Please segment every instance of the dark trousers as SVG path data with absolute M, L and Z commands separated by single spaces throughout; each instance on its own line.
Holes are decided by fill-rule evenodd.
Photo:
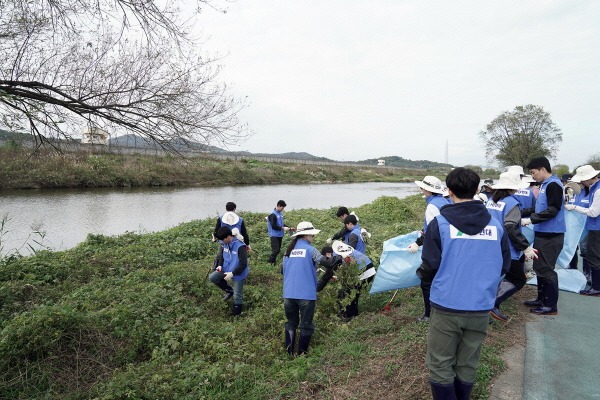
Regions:
M 271 248 L 272 251 L 270 256 L 269 257 L 268 262 L 272 264 L 276 264 L 276 259 L 280 251 L 282 243 L 282 237 L 275 237 L 271 236 L 270 238 Z
M 504 279 L 513 284 L 519 291 L 526 283 L 526 277 L 524 265 L 524 254 L 520 259 L 516 260 L 511 260 L 510 268 L 506 275 Z
M 533 260 L 533 268 L 537 276 L 538 284 L 538 292 L 541 297 L 540 299 L 545 307 L 556 308 L 559 294 L 558 283 L 558 276 L 555 271 L 556 262 L 564 244 L 564 234 L 559 234 L 549 237 L 541 237 L 536 234 L 534 241 L 533 247 L 538 250 L 538 258 Z
M 299 327 L 301 336 L 311 336 L 314 331 L 313 319 L 315 310 L 316 300 L 308 300 L 284 298 L 284 309 L 287 320 L 285 325 L 285 329 L 294 331 Z
M 422 295 L 424 304 L 424 316 L 429 317 L 430 317 L 431 310 L 430 301 L 430 292 L 432 284 L 432 282 L 426 282 L 422 280 L 421 279 L 420 287 L 422 291 Z

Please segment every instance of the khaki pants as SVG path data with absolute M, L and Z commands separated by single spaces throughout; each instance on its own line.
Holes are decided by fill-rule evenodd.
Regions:
M 430 372 L 430 381 L 441 384 L 453 384 L 455 378 L 467 383 L 474 383 L 476 378 L 476 370 L 480 355 L 481 345 L 487 334 L 489 319 L 488 313 L 452 313 L 432 307 L 431 318 L 430 316 L 426 360 L 426 364 Z

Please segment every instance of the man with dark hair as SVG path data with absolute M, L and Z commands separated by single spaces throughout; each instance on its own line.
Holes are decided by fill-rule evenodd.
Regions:
M 287 205 L 284 200 L 279 200 L 276 205 L 272 213 L 267 218 L 267 224 L 268 234 L 270 238 L 271 249 L 272 251 L 267 262 L 275 266 L 277 257 L 280 251 L 284 234 L 290 230 L 288 226 L 284 224 L 284 216 L 282 212 Z
M 345 217 L 344 222 L 345 228 L 347 232 L 344 237 L 344 242 L 352 247 L 362 253 L 366 253 L 366 245 L 361 234 L 361 230 L 358 225 L 357 216 L 349 214 Z
M 247 250 L 250 250 L 250 241 L 249 237 L 243 218 L 239 217 L 235 212 L 236 208 L 236 204 L 233 202 L 227 202 L 225 207 L 227 211 L 222 215 L 218 217 L 213 233 L 213 241 L 217 241 L 217 236 L 216 234 L 218 229 L 224 226 L 229 227 L 234 233 L 235 237 L 239 232 L 243 237 L 243 241 L 247 247 Z M 235 228 L 238 231 L 234 231 Z
M 468 399 L 476 378 L 476 371 L 482 343 L 487 334 L 490 310 L 494 307 L 497 289 L 501 276 L 509 270 L 511 258 L 507 235 L 502 223 L 491 217 L 484 204 L 473 198 L 477 191 L 480 178 L 474 171 L 464 168 L 454 168 L 445 179 L 452 204 L 442 207 L 439 214 L 429 224 L 423 242 L 422 263 L 416 273 L 422 280 L 431 282 L 430 302 L 431 306 L 426 361 L 430 374 L 431 389 L 434 399 Z
M 244 243 L 236 238 L 229 227 L 223 226 L 217 230 L 216 237 L 220 244 L 220 248 L 216 257 L 213 272 L 209 275 L 209 280 L 225 292 L 223 299 L 226 301 L 233 297 L 234 301 L 233 308 L 233 315 L 237 316 L 241 314 L 243 307 L 243 286 L 249 271 L 247 252 Z M 227 283 L 232 282 L 233 288 Z
M 539 157 L 531 160 L 527 166 L 533 178 L 541 184 L 537 200 L 534 208 L 522 210 L 522 225 L 534 224 L 534 240 L 533 247 L 538 250 L 538 258 L 533 260 L 533 268 L 537 277 L 538 294 L 536 299 L 527 301 L 523 304 L 532 307 L 529 312 L 540 315 L 556 315 L 559 292 L 558 283 L 558 276 L 555 270 L 555 265 L 564 243 L 564 234 L 566 230 L 563 186 L 559 178 L 552 174 L 550 163 L 546 157 Z

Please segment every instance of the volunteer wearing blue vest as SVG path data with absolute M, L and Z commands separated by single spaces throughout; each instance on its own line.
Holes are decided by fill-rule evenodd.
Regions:
M 427 346 L 426 363 L 430 373 L 430 383 L 434 399 L 468 399 L 476 378 L 476 369 L 479 359 L 482 342 L 486 336 L 489 323 L 489 312 L 494 306 L 498 284 L 502 274 L 509 270 L 511 258 L 507 235 L 501 223 L 493 218 L 481 202 L 473 199 L 477 191 L 480 178 L 474 171 L 463 167 L 453 169 L 446 178 L 446 184 L 452 204 L 443 207 L 437 217 L 431 221 L 425 234 L 422 252 L 422 263 L 416 273 L 421 279 L 432 282 L 430 299 L 432 310 L 430 319 Z
M 531 177 L 524 174 L 523 166 L 514 165 L 507 167 L 505 172 L 509 172 L 513 174 L 519 176 L 523 183 L 522 187 L 513 194 L 518 201 L 521 209 L 531 208 L 535 206 L 535 197 L 532 189 L 530 189 L 530 183 L 536 182 Z
M 214 230 L 213 235 L 213 241 L 216 241 L 216 234 L 218 229 L 223 226 L 227 226 L 233 231 L 234 228 L 237 228 L 239 233 L 243 236 L 243 241 L 247 247 L 247 250 L 250 250 L 250 241 L 249 236 L 247 232 L 244 220 L 235 213 L 236 208 L 236 204 L 232 202 L 228 202 L 226 205 L 226 213 L 218 217 Z
M 522 181 L 519 174 L 509 171 L 501 174 L 498 183 L 492 186 L 495 192 L 485 205 L 489 213 L 502 224 L 508 236 L 511 255 L 511 261 L 510 268 L 505 277 L 499 284 L 494 307 L 489 313 L 493 318 L 506 323 L 509 319 L 500 311 L 500 305 L 525 285 L 526 279 L 524 264 L 525 259 L 537 258 L 535 251 L 529 244 L 527 238 L 521 233 L 521 207 L 514 193 L 528 184 Z
M 372 261 L 364 254 L 356 250 L 350 246 L 340 241 L 336 241 L 330 246 L 326 246 L 321 250 L 321 254 L 331 258 L 333 255 L 341 256 L 346 264 L 354 262 L 358 270 L 358 282 L 347 287 L 342 287 L 338 292 L 338 303 L 340 310 L 340 317 L 346 322 L 359 315 L 359 310 L 358 305 L 361 292 L 364 286 L 372 281 L 376 272 Z M 335 269 L 330 269 L 324 273 L 317 285 L 317 292 L 321 291 L 334 276 Z M 353 289 L 355 289 L 355 294 L 354 299 L 343 308 L 343 304 L 347 301 L 348 296 L 352 294 Z
M 361 233 L 361 229 L 358 223 L 356 215 L 348 215 L 344 220 L 344 224 L 347 231 L 344 237 L 344 242 L 352 247 L 362 253 L 366 253 L 366 246 Z
M 585 186 L 589 188 L 589 208 L 585 208 L 577 205 L 568 204 L 564 207 L 569 210 L 574 210 L 587 216 L 585 227 L 588 231 L 586 254 L 587 261 L 589 265 L 591 274 L 591 288 L 580 292 L 582 295 L 600 297 L 600 194 L 597 193 L 600 186 L 598 175 L 600 171 L 596 170 L 590 165 L 585 165 L 578 168 L 572 180 L 575 182 L 580 182 Z
M 572 192 L 564 208 L 568 211 L 571 207 L 566 206 L 570 204 L 584 208 L 589 208 L 590 205 L 589 200 L 590 188 L 582 184 L 581 182 L 577 183 L 573 182 L 571 185 L 575 184 L 579 185 L 579 193 L 575 194 Z M 591 273 L 586 253 L 587 245 L 587 231 L 585 235 L 583 232 L 578 246 L 582 260 L 582 271 L 587 281 L 587 285 L 591 286 Z M 565 189 L 566 197 L 568 193 L 567 189 Z
M 284 216 L 282 212 L 287 205 L 284 200 L 279 200 L 276 205 L 272 213 L 267 218 L 267 228 L 271 246 L 271 254 L 268 260 L 269 264 L 275 265 L 277 257 L 280 251 L 284 234 L 286 232 L 291 228 L 284 224 Z
M 285 252 L 283 262 L 283 287 L 284 309 L 287 320 L 285 327 L 285 346 L 288 353 L 293 356 L 296 338 L 296 329 L 300 327 L 300 336 L 298 342 L 298 354 L 303 354 L 307 352 L 314 329 L 313 320 L 317 295 L 317 265 L 322 265 L 328 269 L 332 268 L 342 259 L 329 258 L 322 255 L 312 244 L 314 240 L 314 236 L 321 231 L 313 227 L 312 223 L 304 221 L 299 223 L 292 240 Z
M 527 166 L 533 178 L 540 183 L 540 188 L 534 209 L 526 209 L 522 211 L 523 217 L 521 221 L 523 226 L 534 223 L 534 241 L 533 246 L 538 252 L 538 258 L 533 260 L 533 268 L 537 276 L 538 294 L 536 299 L 527 301 L 523 304 L 532 307 L 529 312 L 540 315 L 556 315 L 559 294 L 558 281 L 558 276 L 555 270 L 556 262 L 564 244 L 564 234 L 566 230 L 563 187 L 559 178 L 552 174 L 549 160 L 545 157 L 539 157 L 531 160 Z
M 428 225 L 434 218 L 440 214 L 440 209 L 451 202 L 444 196 L 444 189 L 441 180 L 434 176 L 425 176 L 422 181 L 413 181 L 421 190 L 427 205 L 425 212 L 422 231 L 416 242 L 408 246 L 409 252 L 413 253 L 417 252 L 419 248 L 423 243 L 423 239 Z M 424 282 L 422 279 L 420 284 L 424 305 L 424 314 L 416 320 L 420 322 L 428 322 L 431 310 L 429 298 L 431 285 L 431 282 Z
M 357 222 L 356 226 L 360 229 L 360 227 L 358 223 L 359 219 L 354 213 L 355 212 L 350 213 L 347 207 L 342 206 L 337 209 L 336 216 L 343 222 L 343 228 L 338 232 L 331 237 L 326 240 L 327 244 L 331 244 L 334 240 L 343 240 L 346 235 L 347 235 L 348 231 L 344 222 L 345 218 L 349 215 L 355 215 Z
M 224 226 L 218 229 L 216 233 L 216 237 L 221 245 L 215 261 L 215 266 L 214 271 L 209 275 L 209 280 L 225 292 L 223 299 L 227 300 L 233 296 L 234 301 L 233 308 L 233 315 L 238 316 L 243 311 L 243 287 L 245 279 L 249 272 L 247 253 L 245 244 L 236 238 L 229 227 Z M 233 288 L 227 283 L 232 282 Z

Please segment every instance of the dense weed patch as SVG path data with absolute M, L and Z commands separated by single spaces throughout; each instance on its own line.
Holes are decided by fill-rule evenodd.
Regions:
M 147 234 L 127 233 L 117 237 L 91 235 L 77 247 L 63 252 L 42 251 L 32 257 L 15 257 L 3 260 L 0 266 L 0 398 L 23 399 L 51 398 L 144 399 L 248 399 L 427 398 L 429 394 L 424 360 L 427 326 L 414 322 L 421 311 L 421 296 L 418 288 L 400 291 L 389 313 L 380 312 L 392 294 L 362 295 L 360 305 L 361 315 L 347 324 L 337 318 L 336 284 L 331 284 L 320 294 L 315 319 L 317 329 L 309 355 L 290 360 L 283 348 L 283 313 L 280 270 L 266 263 L 270 250 L 264 217 L 262 213 L 243 213 L 252 240 L 251 269 L 244 291 L 244 314 L 236 320 L 231 315 L 231 305 L 222 301 L 220 291 L 206 280 L 217 247 L 210 239 L 215 219 L 189 222 L 163 232 Z M 377 265 L 383 240 L 420 228 L 424 204 L 420 195 L 402 199 L 382 197 L 355 210 L 364 226 L 373 234 L 367 252 Z M 475 395 L 485 399 L 491 378 L 504 367 L 499 357 L 502 346 L 510 344 L 505 333 L 511 328 L 493 326 L 484 351 Z M 341 227 L 334 207 L 327 210 L 304 209 L 285 213 L 290 226 L 307 219 L 323 231 L 315 240 L 318 248 Z M 284 246 L 291 240 L 286 236 Z

